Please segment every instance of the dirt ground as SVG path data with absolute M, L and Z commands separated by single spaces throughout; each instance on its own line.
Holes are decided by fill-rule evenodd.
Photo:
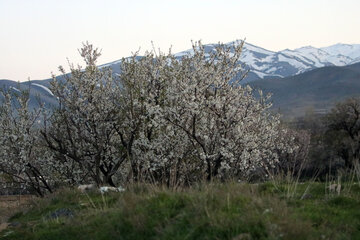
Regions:
M 0 195 L 0 232 L 5 229 L 8 225 L 7 220 L 13 215 L 17 212 L 22 210 L 30 205 L 31 201 L 35 199 L 35 196 L 31 195 L 11 195 L 3 196 L 5 195 Z

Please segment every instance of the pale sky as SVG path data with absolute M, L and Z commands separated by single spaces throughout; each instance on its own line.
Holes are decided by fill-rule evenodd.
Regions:
M 167 51 L 171 45 L 174 53 L 191 48 L 191 40 L 202 40 L 203 44 L 232 41 L 246 38 L 246 42 L 274 51 L 310 45 L 317 47 L 322 47 L 338 43 L 360 43 L 360 0 L 354 0 L 130 0 L 0 0 L 0 79 L 9 79 L 18 81 L 35 80 L 50 78 L 51 72 L 57 73 L 58 65 L 67 66 L 67 58 L 75 64 L 82 63 L 77 51 L 82 42 L 88 41 L 102 49 L 102 55 L 98 63 L 101 64 L 117 60 L 130 55 L 141 47 L 141 52 L 152 49 L 151 41 L 163 51 Z

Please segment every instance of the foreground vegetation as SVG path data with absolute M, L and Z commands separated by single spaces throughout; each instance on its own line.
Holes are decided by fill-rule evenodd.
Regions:
M 273 183 L 255 184 L 229 183 L 218 183 L 214 184 L 204 184 L 185 189 L 176 190 L 148 185 L 130 185 L 124 193 L 107 193 L 103 195 L 95 192 L 84 194 L 74 190 L 61 190 L 33 203 L 33 207 L 29 210 L 20 212 L 10 219 L 12 226 L 0 233 L 0 239 L 156 239 L 360 239 L 360 188 L 358 184 L 347 185 L 340 194 L 329 192 L 324 183 L 306 183 L 298 184 L 293 196 L 289 197 L 288 192 L 295 189 L 290 185 L 284 184 L 274 185 Z M 65 213 L 54 217 L 55 212 Z

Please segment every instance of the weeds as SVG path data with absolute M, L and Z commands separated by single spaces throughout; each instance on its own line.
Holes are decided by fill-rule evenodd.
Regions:
M 160 186 L 138 184 L 129 186 L 125 192 L 101 194 L 92 192 L 82 194 L 73 190 L 64 190 L 41 200 L 31 209 L 26 212 L 14 216 L 11 221 L 20 222 L 22 227 L 9 229 L 10 233 L 6 237 L 0 233 L 1 239 L 147 239 L 246 239 L 245 237 L 256 239 L 353 239 L 359 236 L 360 218 L 359 202 L 360 190 L 352 192 L 352 197 L 342 195 L 325 200 L 324 183 L 309 182 L 304 184 L 298 183 L 294 196 L 300 196 L 305 192 L 312 195 L 312 199 L 287 198 L 283 191 L 289 188 L 282 183 L 275 188 L 271 182 L 260 184 L 241 184 L 233 182 L 221 183 L 214 182 L 176 190 Z M 44 217 L 58 208 L 68 208 L 75 212 L 74 217 L 49 220 Z

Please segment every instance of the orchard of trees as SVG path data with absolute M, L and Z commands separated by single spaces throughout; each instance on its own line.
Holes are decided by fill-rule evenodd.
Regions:
M 60 71 L 65 77 L 65 81 L 58 81 L 54 75 L 51 90 L 59 104 L 49 111 L 40 104 L 38 109 L 28 109 L 29 91 L 16 95 L 4 88 L 2 92 L 3 100 L 0 110 L 0 175 L 12 182 L 24 184 L 41 196 L 59 186 L 91 183 L 114 186 L 135 182 L 148 182 L 173 187 L 190 185 L 196 182 L 233 179 L 240 180 L 265 179 L 270 172 L 299 171 L 300 166 L 309 158 L 310 136 L 308 131 L 289 129 L 280 123 L 280 116 L 269 113 L 269 97 L 239 83 L 246 74 L 239 63 L 243 42 L 228 46 L 220 44 L 214 52 L 206 53 L 201 43 L 193 43 L 193 51 L 179 60 L 172 53 L 148 52 L 140 58 L 136 53 L 130 58 L 122 59 L 120 74 L 116 76 L 107 68 L 99 68 L 95 65 L 101 53 L 87 42 L 79 51 L 85 62 L 85 67 L 70 65 L 70 75 L 60 66 Z M 359 101 L 353 101 L 352 118 L 339 119 L 351 111 L 339 105 L 328 117 L 331 131 L 340 131 L 347 140 L 342 143 L 348 151 L 342 155 L 350 165 L 359 155 L 358 133 Z

